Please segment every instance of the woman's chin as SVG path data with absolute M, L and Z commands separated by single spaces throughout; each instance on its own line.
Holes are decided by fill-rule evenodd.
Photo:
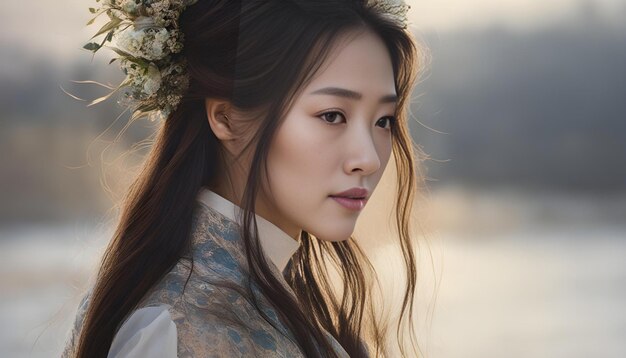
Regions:
M 318 234 L 312 233 L 315 237 L 322 241 L 335 242 L 347 241 L 354 232 L 354 225 L 350 225 L 344 229 L 337 228 L 337 230 L 333 230 L 329 231 L 327 230 L 324 232 L 318 232 Z M 325 228 L 328 229 L 328 227 Z

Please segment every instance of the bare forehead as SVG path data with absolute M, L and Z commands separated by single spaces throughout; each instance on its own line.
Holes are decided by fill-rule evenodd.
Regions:
M 389 52 L 382 39 L 376 34 L 369 30 L 352 30 L 337 36 L 330 47 L 329 52 L 316 75 L 316 77 L 326 76 L 328 72 L 339 71 L 344 72 L 351 69 L 356 69 L 370 65 L 376 65 L 378 72 L 388 69 L 391 71 L 391 60 Z
M 387 49 L 382 40 L 376 35 L 368 31 L 362 31 L 357 33 L 351 33 L 338 40 L 331 50 L 328 57 L 304 90 L 305 96 L 319 96 L 323 95 L 339 97 L 356 101 L 360 101 L 365 97 L 375 97 L 381 103 L 396 103 L 398 99 L 395 89 L 395 81 L 391 59 Z

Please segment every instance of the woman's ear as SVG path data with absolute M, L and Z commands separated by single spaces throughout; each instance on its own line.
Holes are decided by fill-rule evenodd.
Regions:
M 208 121 L 211 129 L 218 139 L 226 142 L 235 138 L 235 133 L 233 133 L 233 127 L 231 119 L 227 113 L 230 107 L 229 102 L 225 101 L 208 98 L 205 101 L 205 107 Z

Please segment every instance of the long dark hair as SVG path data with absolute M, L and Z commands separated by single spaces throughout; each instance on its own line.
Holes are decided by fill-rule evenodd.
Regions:
M 180 55 L 186 57 L 190 79 L 190 87 L 178 108 L 164 121 L 140 174 L 131 185 L 122 204 L 119 223 L 102 259 L 75 351 L 77 357 L 104 357 L 119 326 L 150 288 L 173 267 L 190 246 L 190 234 L 195 197 L 202 186 L 212 187 L 220 169 L 220 146 L 208 123 L 205 105 L 206 98 L 227 99 L 237 109 L 250 114 L 260 124 L 253 140 L 255 148 L 241 206 L 245 212 L 242 234 L 251 276 L 273 304 L 307 356 L 317 356 L 318 346 L 322 356 L 335 357 L 335 353 L 322 332 L 322 328 L 331 333 L 352 357 L 365 356 L 364 347 L 377 356 L 385 352 L 384 327 L 374 320 L 369 323 L 368 348 L 360 344 L 365 331 L 363 318 L 370 295 L 367 272 L 372 266 L 353 237 L 343 242 L 325 242 L 303 231 L 300 238 L 301 244 L 285 272 L 285 278 L 297 295 L 296 302 L 272 274 L 258 246 L 254 206 L 272 137 L 294 99 L 319 68 L 340 35 L 353 31 L 372 31 L 384 41 L 392 61 L 398 97 L 397 124 L 392 127 L 393 148 L 398 180 L 396 224 L 407 273 L 407 284 L 402 308 L 403 318 L 412 319 L 416 277 L 416 264 L 409 226 L 415 192 L 423 180 L 416 162 L 413 144 L 408 129 L 408 108 L 411 91 L 421 66 L 418 47 L 412 35 L 398 24 L 366 7 L 366 1 L 342 0 L 299 0 L 261 1 L 203 0 L 187 8 L 181 15 L 180 24 L 184 37 L 184 50 Z M 343 283 L 343 298 L 340 302 L 334 295 L 324 263 L 324 256 L 331 257 L 338 265 Z

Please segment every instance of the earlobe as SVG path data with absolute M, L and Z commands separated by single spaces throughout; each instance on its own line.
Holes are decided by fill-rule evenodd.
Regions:
M 226 113 L 227 102 L 222 101 L 218 101 L 206 98 L 205 102 L 206 114 L 211 129 L 219 140 L 229 140 L 233 138 L 232 128 L 230 119 Z

